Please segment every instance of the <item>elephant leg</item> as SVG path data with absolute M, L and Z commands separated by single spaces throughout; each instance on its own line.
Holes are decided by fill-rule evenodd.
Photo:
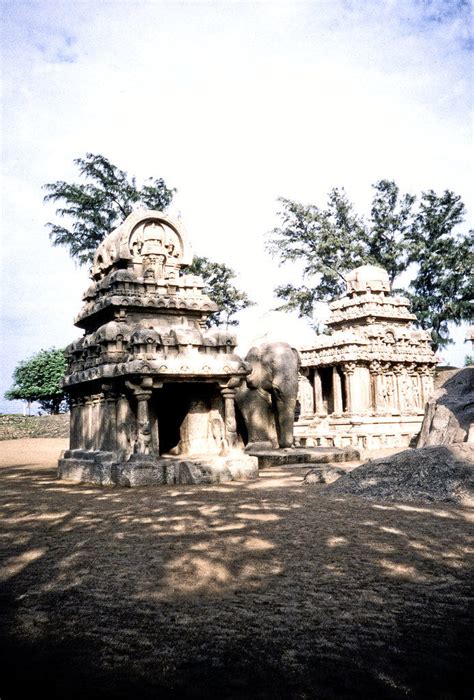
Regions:
M 280 391 L 275 391 L 274 396 L 274 401 L 276 417 L 276 426 L 278 438 L 278 443 L 281 448 L 293 447 L 294 442 L 294 437 L 293 433 L 296 404 L 296 398 L 290 397 L 290 398 L 283 396 Z
M 262 390 L 256 390 L 245 388 L 237 389 L 236 400 L 237 404 L 245 421 L 248 433 L 248 443 L 245 450 L 260 449 L 270 449 L 276 447 L 278 443 L 275 427 L 275 422 L 272 413 L 271 399 L 269 394 Z

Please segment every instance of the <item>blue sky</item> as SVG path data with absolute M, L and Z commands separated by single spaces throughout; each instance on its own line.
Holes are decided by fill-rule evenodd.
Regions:
M 332 186 L 344 186 L 361 213 L 368 210 L 372 183 L 381 178 L 395 179 L 404 192 L 452 189 L 463 197 L 472 226 L 472 53 L 470 3 L 450 1 L 321 0 L 312 2 L 113 2 L 11 2 L 2 0 L 2 290 L 0 394 L 10 386 L 13 367 L 42 347 L 63 346 L 80 334 L 71 324 L 87 282 L 87 271 L 76 267 L 65 250 L 51 247 L 44 223 L 54 219 L 54 208 L 43 204 L 43 183 L 77 178 L 73 159 L 88 152 L 101 153 L 140 180 L 148 176 L 162 177 L 179 190 L 171 213 L 181 216 L 196 252 L 231 265 L 238 273 L 238 282 L 259 304 L 242 319 L 243 343 L 255 329 L 274 322 L 272 288 L 291 279 L 292 270 L 278 267 L 264 251 L 264 234 L 276 225 L 279 195 L 322 205 Z M 308 337 L 300 322 L 279 319 L 276 327 L 293 342 Z M 459 364 L 469 350 L 461 330 L 445 359 Z M 0 402 L 0 411 L 18 409 L 12 402 Z

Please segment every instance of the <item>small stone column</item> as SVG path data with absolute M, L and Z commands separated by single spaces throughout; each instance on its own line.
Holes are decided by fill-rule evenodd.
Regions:
M 346 395 L 346 413 L 352 413 L 354 407 L 353 386 L 352 388 L 354 374 L 356 367 L 355 362 L 347 362 L 343 367 L 345 385 Z
M 404 412 L 403 410 L 404 406 L 402 387 L 402 376 L 404 365 L 399 363 L 393 365 L 393 372 L 395 376 L 395 399 L 396 413 L 400 414 Z
M 91 450 L 100 450 L 103 431 L 103 414 L 104 398 L 103 394 L 96 394 L 92 396 L 91 421 Z
M 371 392 L 372 410 L 375 415 L 380 415 L 382 408 L 380 404 L 382 397 L 382 391 L 380 385 L 380 380 L 382 369 L 380 362 L 376 360 L 370 363 L 369 367 L 371 382 Z
M 316 415 L 322 415 L 325 413 L 324 409 L 321 377 L 319 371 L 316 367 L 314 370 L 314 411 Z
M 81 413 L 83 401 L 78 397 L 72 399 L 70 422 L 70 450 L 81 449 L 83 448 L 81 422 Z
M 152 392 L 147 390 L 140 390 L 135 392 L 135 396 L 137 400 L 137 437 L 136 448 L 135 450 L 137 454 L 150 454 L 152 446 L 151 443 L 151 433 L 148 402 L 151 396 Z
M 129 451 L 130 447 L 129 437 L 131 414 L 129 403 L 125 394 L 121 394 L 118 399 L 117 403 L 116 422 L 116 431 L 117 449 L 125 453 Z
M 92 415 L 93 405 L 92 396 L 84 396 L 84 402 L 81 413 L 82 415 L 82 422 L 83 442 L 85 450 L 93 450 Z
M 342 392 L 341 378 L 337 370 L 337 367 L 334 366 L 332 376 L 333 402 L 333 413 L 337 415 L 341 415 L 343 411 Z
M 231 388 L 225 387 L 220 390 L 224 401 L 224 411 L 225 423 L 226 439 L 230 449 L 235 449 L 237 442 L 237 427 L 234 402 L 235 398 L 235 390 Z
M 100 449 L 106 451 L 112 451 L 116 450 L 117 438 L 116 401 L 117 399 L 116 395 L 110 391 L 111 387 L 107 385 L 102 386 L 104 393 L 102 403 L 102 409 L 103 413 L 102 418 L 102 430 L 100 442 Z

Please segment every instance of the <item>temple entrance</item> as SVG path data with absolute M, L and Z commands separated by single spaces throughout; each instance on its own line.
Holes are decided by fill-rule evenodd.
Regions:
M 321 381 L 322 399 L 323 409 L 322 413 L 327 415 L 333 413 L 334 409 L 332 378 L 332 367 L 322 367 L 318 369 L 320 375 Z
M 152 435 L 156 436 L 155 440 L 159 445 L 159 454 L 165 454 L 177 447 L 183 437 L 182 432 L 183 423 L 192 413 L 195 417 L 193 424 L 186 432 L 196 432 L 192 435 L 183 438 L 205 441 L 212 426 L 208 428 L 207 422 L 211 420 L 211 415 L 216 402 L 220 402 L 220 397 L 215 385 L 203 383 L 177 383 L 167 383 L 160 389 L 154 391 L 150 401 L 150 419 Z

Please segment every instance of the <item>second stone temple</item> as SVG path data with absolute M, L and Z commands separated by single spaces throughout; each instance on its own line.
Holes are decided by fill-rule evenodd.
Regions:
M 59 478 L 105 484 L 131 485 L 169 483 L 195 483 L 253 478 L 258 475 L 257 458 L 244 454 L 237 432 L 234 398 L 236 388 L 250 371 L 250 367 L 234 353 L 236 338 L 229 331 L 207 329 L 207 317 L 218 308 L 203 291 L 204 282 L 197 277 L 183 272 L 192 261 L 192 254 L 183 226 L 160 212 L 141 210 L 132 214 L 100 244 L 95 254 L 91 273 L 92 283 L 83 296 L 84 304 L 74 324 L 84 330 L 84 335 L 67 348 L 68 370 L 64 383 L 71 399 L 70 447 L 59 461 Z

